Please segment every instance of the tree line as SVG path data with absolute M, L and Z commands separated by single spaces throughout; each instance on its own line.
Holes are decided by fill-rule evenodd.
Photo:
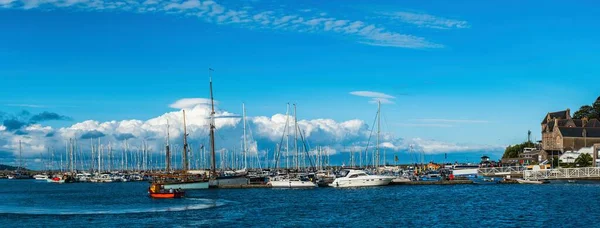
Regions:
M 591 105 L 585 105 L 581 106 L 579 110 L 574 113 L 573 118 L 576 119 L 581 119 L 585 117 L 589 119 L 594 119 L 592 118 L 600 119 L 600 97 L 598 97 L 595 102 Z

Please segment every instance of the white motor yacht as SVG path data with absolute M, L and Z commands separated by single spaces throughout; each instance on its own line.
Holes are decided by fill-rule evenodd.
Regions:
M 293 178 L 282 176 L 276 176 L 278 177 L 271 178 L 271 179 L 267 184 L 273 187 L 274 188 L 314 188 L 318 186 L 316 183 L 304 177 L 297 178 Z
M 44 174 L 36 174 L 38 175 L 34 175 L 33 178 L 36 180 L 46 180 L 50 177 L 48 175 Z
M 382 186 L 389 185 L 390 183 L 395 177 L 391 176 L 371 175 L 367 174 L 364 170 L 341 170 L 339 177 L 334 180 L 329 186 L 334 187 L 357 187 L 378 186 Z

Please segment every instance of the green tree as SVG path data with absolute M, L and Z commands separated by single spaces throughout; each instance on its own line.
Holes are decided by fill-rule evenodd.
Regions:
M 559 167 L 559 157 L 557 156 L 553 156 L 552 162 L 552 166 L 555 168 Z
M 589 119 L 596 118 L 600 118 L 600 97 L 598 97 L 594 103 L 590 106 L 591 105 L 585 105 L 580 107 L 580 109 L 573 114 L 573 118 L 578 119 L 580 119 L 586 117 Z
M 592 166 L 592 161 L 593 159 L 591 155 L 589 154 L 584 153 L 579 156 L 579 157 L 575 159 L 575 163 L 580 167 L 588 167 Z
M 585 106 L 581 106 L 579 110 L 574 113 L 573 118 L 576 119 L 581 119 L 585 117 L 589 118 L 587 119 L 596 118 L 596 112 L 592 106 L 588 105 L 583 105 Z
M 516 158 L 522 152 L 524 148 L 528 148 L 535 147 L 535 144 L 532 142 L 528 141 L 520 144 L 512 145 L 511 145 L 506 148 L 502 158 Z
M 600 118 L 600 97 L 598 97 L 594 103 L 592 104 L 594 115 L 595 113 L 595 117 L 593 118 Z

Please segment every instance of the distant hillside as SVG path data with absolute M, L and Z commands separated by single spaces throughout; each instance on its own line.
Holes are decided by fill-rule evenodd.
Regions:
M 6 165 L 0 164 L 0 171 L 13 171 L 18 169 L 18 167 Z M 28 170 L 24 168 L 23 170 L 27 171 Z

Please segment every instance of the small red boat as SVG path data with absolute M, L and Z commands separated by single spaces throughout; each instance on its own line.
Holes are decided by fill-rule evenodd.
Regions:
M 149 191 L 150 197 L 160 199 L 177 198 L 181 198 L 185 196 L 185 192 L 181 190 L 175 189 L 164 189 L 164 186 L 160 184 L 152 184 L 149 189 Z

